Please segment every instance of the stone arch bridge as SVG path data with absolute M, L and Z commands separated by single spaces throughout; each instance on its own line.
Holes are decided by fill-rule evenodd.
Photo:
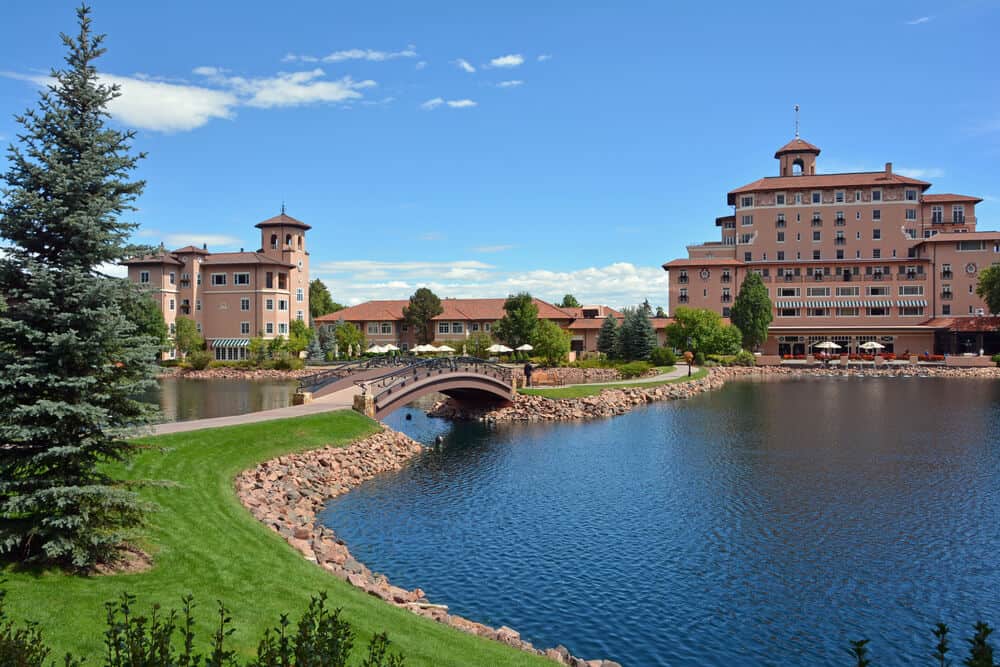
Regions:
M 344 364 L 300 379 L 299 394 L 309 392 L 314 399 L 354 386 L 360 387 L 360 393 L 354 397 L 354 409 L 374 419 L 380 419 L 407 403 L 430 393 L 442 393 L 462 402 L 482 402 L 502 403 L 512 401 L 515 390 L 513 374 L 509 368 L 473 357 L 449 357 L 424 360 L 396 357 L 377 357 L 372 359 Z

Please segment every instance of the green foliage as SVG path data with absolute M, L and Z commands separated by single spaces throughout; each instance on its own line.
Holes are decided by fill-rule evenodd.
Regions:
M 657 306 L 655 314 L 655 318 L 667 318 L 668 316 L 666 312 L 662 306 Z
M 995 354 L 991 357 L 991 361 L 995 363 L 999 366 L 1000 366 L 1000 354 Z
M 350 322 L 342 322 L 336 327 L 334 335 L 339 351 L 342 356 L 349 356 L 352 352 L 359 357 L 363 350 L 365 341 L 364 335 L 358 327 Z
M 694 365 L 701 366 L 706 366 L 706 358 L 704 352 L 699 351 L 694 354 Z
M 129 460 L 135 448 L 123 436 L 150 420 L 154 409 L 134 398 L 155 383 L 157 340 L 139 331 L 122 307 L 135 298 L 131 284 L 99 273 L 102 264 L 123 262 L 135 250 L 125 245 L 136 227 L 117 218 L 131 209 L 144 183 L 128 180 L 140 157 L 130 155 L 132 133 L 107 128 L 107 105 L 119 94 L 115 87 L 101 84 L 93 62 L 103 53 L 102 37 L 91 34 L 88 7 L 78 9 L 79 32 L 76 37 L 62 36 L 67 49 L 65 69 L 53 71 L 53 81 L 42 90 L 38 106 L 17 117 L 19 146 L 12 146 L 7 153 L 4 196 L 0 202 L 0 289 L 9 307 L 0 321 L 0 503 L 0 549 L 21 558 L 57 562 L 82 568 L 116 557 L 116 548 L 142 521 L 145 507 L 133 492 L 110 477 L 108 463 Z
M 734 365 L 745 366 L 755 366 L 756 362 L 756 358 L 754 354 L 747 350 L 741 350 L 736 353 L 734 361 L 733 360 Z
M 409 305 L 403 308 L 403 320 L 413 328 L 419 344 L 428 344 L 433 338 L 433 319 L 444 312 L 440 298 L 428 288 L 423 287 L 416 290 L 409 300 Z
M 628 379 L 640 377 L 644 375 L 652 369 L 653 365 L 646 361 L 631 361 L 631 362 L 619 365 L 617 367 L 622 377 Z
M 641 360 L 648 359 L 650 352 L 658 346 L 655 332 L 646 309 L 641 306 L 637 308 L 626 308 L 623 312 L 623 323 L 618 331 L 614 357 L 626 360 Z
M 550 320 L 539 320 L 531 345 L 535 354 L 541 357 L 547 366 L 557 366 L 566 361 L 571 345 L 571 336 L 554 322 Z
M 619 331 L 619 327 L 615 317 L 610 315 L 604 320 L 598 334 L 597 345 L 597 350 L 610 358 L 614 356 L 616 350 Z
M 952 664 L 947 655 L 950 649 L 947 637 L 949 632 L 949 627 L 945 624 L 941 622 L 936 624 L 933 634 L 937 640 L 932 656 L 937 663 L 938 667 L 948 667 Z
M 667 326 L 666 333 L 669 345 L 680 350 L 706 354 L 734 354 L 739 351 L 742 335 L 737 327 L 724 325 L 719 314 L 709 310 L 679 307 L 674 314 L 674 322 Z
M 323 281 L 317 278 L 309 282 L 309 301 L 310 321 L 314 321 L 319 316 L 342 310 L 344 306 L 332 300 L 331 294 Z
M 676 355 L 672 349 L 668 347 L 657 347 L 652 350 L 649 359 L 654 366 L 671 366 L 676 365 L 677 361 Z
M 993 265 L 980 271 L 976 290 L 976 294 L 985 301 L 990 313 L 995 314 L 1000 314 L 1000 265 Z
M 198 349 L 191 352 L 187 357 L 187 362 L 192 369 L 197 370 L 202 370 L 208 367 L 212 361 L 212 357 L 211 353 L 205 350 Z
M 36 624 L 28 623 L 19 626 L 7 617 L 5 600 L 7 591 L 0 589 L 0 665 L 15 667 L 43 665 L 51 651 L 45 644 L 41 630 Z
M 867 667 L 872 663 L 867 657 L 867 645 L 870 641 L 867 639 L 850 641 L 851 647 L 849 650 L 850 655 L 854 658 L 854 663 L 855 667 Z
M 291 322 L 289 332 L 289 336 L 287 344 L 287 348 L 290 353 L 296 356 L 307 348 L 314 337 L 314 330 L 303 321 L 296 319 Z
M 169 349 L 169 331 L 159 304 L 148 294 L 127 286 L 123 286 L 121 306 L 126 317 L 136 328 L 136 333 L 146 336 L 153 340 L 160 351 Z
M 581 306 L 580 302 L 571 294 L 566 294 L 563 298 L 561 304 L 560 302 L 560 307 L 565 308 L 580 308 Z
M 773 318 L 772 309 L 772 304 L 762 278 L 759 274 L 751 272 L 747 275 L 733 304 L 731 311 L 731 321 L 742 333 L 742 347 L 751 350 L 757 349 L 767 340 L 768 328 Z
M 198 332 L 196 323 L 192 319 L 184 317 L 177 317 L 175 323 L 175 330 L 174 339 L 176 348 L 180 351 L 183 356 L 187 356 L 197 350 L 203 350 L 205 346 L 205 341 L 202 335 Z
M 493 333 L 496 338 L 508 346 L 515 349 L 525 344 L 529 344 L 534 337 L 535 331 L 538 325 L 538 308 L 530 294 L 525 291 L 516 295 L 510 295 L 505 302 L 504 307 L 505 315 L 493 325 Z
M 261 336 L 250 338 L 248 345 L 248 360 L 258 366 L 262 364 L 267 355 L 267 342 Z
M 318 335 L 311 339 L 307 347 L 307 356 L 310 361 L 322 361 L 325 356 Z
M 272 361 L 271 367 L 276 370 L 287 371 L 302 370 L 305 365 L 303 360 L 296 357 L 280 356 Z
M 466 355 L 484 359 L 488 358 L 491 354 L 486 350 L 494 344 L 490 335 L 483 332 L 477 332 L 472 334 L 464 341 L 465 351 Z
M 974 628 L 975 632 L 972 638 L 968 639 L 969 649 L 969 655 L 962 663 L 967 667 L 996 667 L 993 658 L 993 648 L 989 640 L 990 635 L 993 633 L 993 629 L 986 623 L 980 621 L 975 624 Z

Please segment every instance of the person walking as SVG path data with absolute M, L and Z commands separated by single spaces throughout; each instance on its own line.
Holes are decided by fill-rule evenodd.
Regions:
M 533 386 L 531 381 L 533 368 L 531 363 L 527 362 L 524 367 L 523 371 L 525 379 L 525 385 L 528 387 Z

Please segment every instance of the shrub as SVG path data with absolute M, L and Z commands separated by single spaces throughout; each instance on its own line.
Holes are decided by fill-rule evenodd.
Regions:
M 650 362 L 656 366 L 671 366 L 676 365 L 677 361 L 676 355 L 670 347 L 657 347 L 652 350 L 650 354 Z
M 742 350 L 736 354 L 733 362 L 735 365 L 746 366 L 755 366 L 756 358 L 754 354 L 747 350 Z
M 207 350 L 194 350 L 188 354 L 187 361 L 191 368 L 195 370 L 203 370 L 208 367 L 212 360 L 212 356 Z
M 991 360 L 999 366 L 1000 366 L 1000 354 L 996 354 L 991 357 Z
M 295 357 L 283 357 L 274 360 L 272 366 L 275 370 L 288 371 L 300 370 L 300 369 L 304 368 L 304 364 L 303 360 Z
M 645 374 L 653 367 L 651 363 L 644 361 L 635 361 L 619 365 L 618 369 L 622 377 L 627 379 L 639 377 Z
M 700 366 L 704 366 L 706 362 L 705 354 L 699 350 L 694 357 L 694 365 Z
M 569 364 L 570 367 L 587 369 L 590 368 L 611 368 L 616 366 L 612 361 L 605 357 L 601 356 L 578 360 Z

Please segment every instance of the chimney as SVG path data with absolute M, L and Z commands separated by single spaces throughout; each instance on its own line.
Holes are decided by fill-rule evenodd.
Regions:
M 892 174 L 892 162 L 889 162 L 885 163 L 885 173 L 888 174 Z

